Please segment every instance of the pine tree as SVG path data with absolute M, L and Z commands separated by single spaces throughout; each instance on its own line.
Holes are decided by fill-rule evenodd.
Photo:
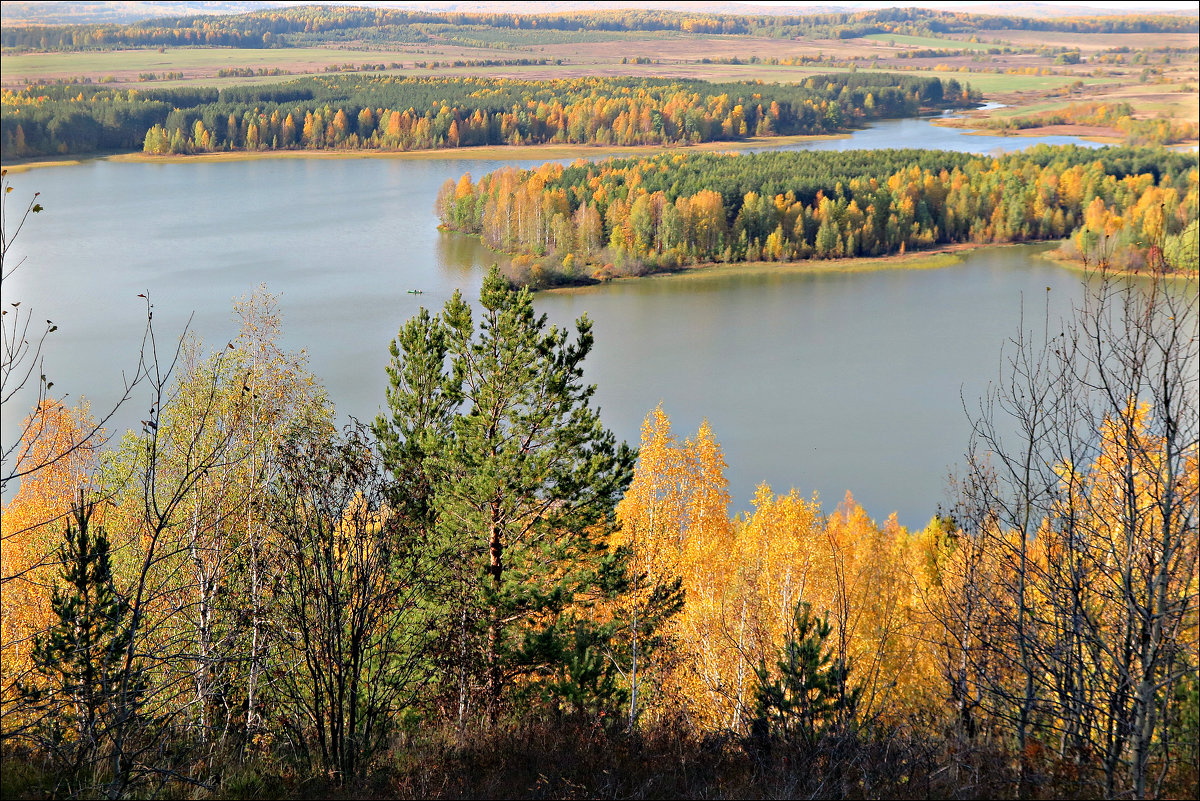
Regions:
M 591 625 L 588 610 L 624 588 L 626 555 L 606 549 L 616 504 L 631 480 L 634 452 L 605 429 L 590 402 L 595 387 L 583 384 L 581 363 L 592 347 L 591 323 L 579 319 L 574 339 L 535 314 L 529 290 L 513 291 L 494 266 L 482 285 L 478 330 L 470 307 L 457 292 L 436 319 L 424 312 L 404 327 L 393 346 L 388 397 L 391 416 L 376 420 L 376 432 L 385 446 L 388 465 L 398 477 L 420 476 L 420 486 L 402 486 L 413 504 L 428 508 L 431 569 L 440 573 L 445 637 L 443 660 L 457 678 L 460 722 L 477 699 L 494 721 L 514 684 L 522 679 L 550 679 L 592 637 L 578 632 Z M 588 677 L 593 687 L 607 686 L 603 677 Z
M 771 680 L 764 660 L 756 670 L 760 684 L 756 700 L 756 712 L 750 728 L 756 739 L 778 738 L 783 741 L 814 745 L 835 726 L 852 717 L 861 691 L 847 687 L 849 668 L 841 659 L 834 660 L 825 644 L 833 628 L 826 618 L 814 617 L 809 602 L 801 601 L 795 606 L 791 636 L 778 663 L 779 678 Z
M 129 601 L 118 593 L 113 582 L 108 541 L 102 529 L 90 526 L 91 508 L 84 505 L 74 511 L 74 524 L 68 523 L 59 554 L 62 566 L 60 586 L 55 589 L 52 600 L 54 620 L 47 632 L 36 638 L 31 658 L 38 681 L 21 689 L 28 703 L 42 713 L 41 735 L 48 749 L 60 759 L 61 777 L 71 794 L 98 782 L 114 728 L 121 725 L 142 690 L 136 674 L 125 669 L 131 634 Z M 122 783 L 114 776 L 113 787 Z

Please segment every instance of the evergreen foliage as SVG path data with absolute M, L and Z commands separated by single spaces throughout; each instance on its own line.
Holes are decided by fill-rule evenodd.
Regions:
M 52 755 L 61 791 L 74 796 L 109 782 L 113 788 L 123 787 L 123 776 L 111 774 L 108 764 L 114 732 L 127 727 L 129 716 L 135 713 L 143 689 L 139 672 L 129 664 L 132 634 L 129 602 L 114 586 L 109 542 L 102 528 L 91 526 L 92 507 L 80 505 L 73 513 L 74 523 L 68 523 L 58 555 L 61 562 L 61 584 L 54 589 L 51 602 L 54 619 L 50 628 L 35 639 L 32 655 L 33 668 L 40 681 L 21 688 L 27 702 L 40 711 L 40 738 Z
M 688 143 L 785 134 L 817 134 L 843 131 L 862 120 L 913 115 L 922 107 L 954 107 L 976 101 L 980 96 L 955 80 L 879 73 L 816 75 L 800 84 L 710 83 L 698 80 L 594 77 L 544 81 L 509 79 L 339 75 L 304 78 L 283 83 L 215 89 L 191 88 L 122 91 L 75 84 L 30 87 L 19 91 L 3 90 L 2 149 L 6 157 L 90 152 L 97 149 L 138 148 L 153 154 L 248 150 L 334 149 L 406 150 L 483 145 L 512 145 L 554 142 L 611 145 Z
M 813 746 L 828 732 L 836 726 L 852 723 L 861 689 L 848 687 L 850 667 L 841 660 L 832 658 L 828 641 L 833 629 L 827 618 L 814 615 L 810 602 L 800 600 L 794 608 L 791 633 L 778 662 L 778 677 L 772 678 L 764 659 L 756 670 L 759 686 L 755 701 L 755 712 L 750 729 L 759 740 L 773 739 Z
M 591 322 L 580 319 L 574 339 L 535 315 L 528 290 L 513 291 L 494 267 L 483 284 L 478 328 L 469 305 L 457 293 L 436 318 L 424 312 L 406 325 L 393 345 L 388 398 L 391 415 L 375 421 L 390 470 L 422 476 L 414 504 L 427 510 L 433 562 L 446 632 L 441 656 L 456 682 L 460 720 L 482 707 L 494 719 L 511 699 L 514 685 L 558 677 L 549 690 L 581 709 L 585 700 L 574 691 L 584 686 L 615 699 L 612 683 L 594 658 L 605 629 L 589 616 L 597 603 L 621 591 L 626 580 L 623 559 L 606 548 L 616 504 L 631 478 L 634 452 L 605 430 L 590 402 L 595 388 L 582 383 L 582 362 L 592 347 Z

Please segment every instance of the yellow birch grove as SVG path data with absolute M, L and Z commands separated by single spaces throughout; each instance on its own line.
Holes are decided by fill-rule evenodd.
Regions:
M 679 718 L 700 731 L 749 732 L 763 675 L 774 681 L 797 604 L 805 602 L 832 626 L 826 652 L 849 667 L 848 684 L 857 694 L 856 719 L 891 726 L 948 726 L 967 738 L 1017 736 L 1020 781 L 1034 781 L 1037 760 L 1095 759 L 1109 791 L 1128 781 L 1144 793 L 1144 780 L 1171 767 L 1161 760 L 1167 737 L 1187 736 L 1189 684 L 1177 682 L 1198 663 L 1196 516 L 1200 471 L 1197 444 L 1154 422 L 1150 407 L 1132 400 L 1096 424 L 1095 449 L 1078 463 L 1054 465 L 1046 492 L 1054 504 L 1039 507 L 1024 532 L 1001 515 L 986 473 L 960 492 L 981 499 L 977 510 L 962 505 L 912 535 L 893 518 L 878 526 L 848 493 L 832 514 L 824 515 L 817 498 L 777 494 L 760 485 L 748 514 L 730 519 L 722 450 L 706 422 L 690 440 L 677 440 L 661 406 L 646 418 L 634 481 L 617 511 L 622 530 L 615 544 L 632 548 L 636 565 L 658 585 L 681 579 L 685 606 L 668 627 L 667 648 L 646 665 L 639 695 L 650 720 Z
M 766 484 L 758 487 L 752 514 L 730 520 L 724 457 L 709 424 L 703 423 L 695 437 L 680 443 L 671 433 L 669 420 L 660 406 L 647 417 L 642 429 L 642 446 L 634 479 L 617 512 L 622 528 L 617 544 L 632 547 L 637 566 L 659 582 L 682 578 L 686 606 L 671 624 L 672 658 L 656 665 L 660 695 L 644 701 L 659 714 L 681 714 L 701 729 L 747 731 L 759 684 L 756 669 L 772 671 L 787 640 L 796 604 L 805 601 L 834 624 L 833 653 L 851 665 L 851 682 L 863 688 L 862 715 L 873 714 L 886 705 L 893 716 L 923 696 L 932 656 L 926 643 L 929 620 L 923 612 L 916 580 L 919 548 L 894 518 L 877 527 L 849 494 L 831 517 L 824 516 L 817 498 L 802 499 L 796 491 L 776 496 Z

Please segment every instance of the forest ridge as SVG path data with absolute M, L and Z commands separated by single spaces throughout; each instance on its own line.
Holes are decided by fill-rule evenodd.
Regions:
M 836 509 L 761 486 L 749 515 L 730 517 L 721 447 L 708 425 L 681 441 L 661 408 L 647 416 L 638 452 L 615 440 L 600 422 L 581 368 L 594 342 L 586 316 L 570 331 L 552 327 L 493 267 L 474 307 L 457 294 L 440 310 L 411 317 L 391 344 L 385 412 L 371 425 L 334 430 L 332 409 L 301 355 L 280 349 L 276 301 L 261 291 L 237 304 L 242 334 L 214 352 L 186 341 L 172 377 L 152 350 L 139 377 L 154 399 L 148 417 L 112 451 L 95 448 L 90 410 L 46 399 L 26 422 L 17 467 L 21 486 L 3 514 L 5 795 L 129 795 L 183 788 L 210 795 L 324 792 L 389 796 L 561 794 L 582 786 L 589 795 L 832 793 L 839 796 L 1173 796 L 1196 784 L 1196 542 L 1200 470 L 1194 402 L 1197 294 L 1160 276 L 1147 286 L 1103 277 L 1074 318 L 1042 346 L 1018 337 L 1015 360 L 978 417 L 954 504 L 919 532 L 871 520 L 849 495 Z M 1037 433 L 1025 448 L 1007 446 L 997 412 Z

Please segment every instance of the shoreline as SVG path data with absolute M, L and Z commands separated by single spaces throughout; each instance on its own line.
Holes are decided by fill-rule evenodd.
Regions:
M 807 142 L 850 138 L 851 133 L 749 137 L 738 140 L 721 140 L 694 144 L 596 145 L 544 143 L 531 145 L 492 145 L 400 151 L 384 150 L 298 150 L 226 151 L 211 153 L 164 155 L 149 155 L 139 151 L 125 152 L 111 152 L 18 160 L 3 168 L 13 173 L 46 167 L 69 166 L 95 161 L 109 161 L 123 163 L 157 163 L 224 162 L 280 158 L 345 159 L 382 159 L 419 160 L 442 159 L 485 160 L 561 159 L 618 156 L 670 152 L 726 152 L 748 148 L 775 147 Z
M 992 243 L 956 243 L 936 248 L 886 256 L 783 262 L 762 261 L 729 263 L 711 262 L 637 276 L 621 276 L 593 283 L 547 287 L 533 290 L 537 293 L 580 294 L 597 291 L 604 287 L 625 282 L 707 280 L 718 280 L 743 277 L 773 277 L 809 274 L 862 273 L 889 270 L 914 270 L 943 269 L 962 265 L 966 253 L 983 250 L 1022 248 L 1030 249 L 1032 257 L 1046 260 L 1062 268 L 1086 275 L 1098 273 L 1094 267 L 1086 267 L 1081 263 L 1055 255 L 1057 239 L 1028 242 Z M 1123 270 L 1108 270 L 1107 275 L 1114 277 L 1149 278 L 1147 274 Z M 1200 272 L 1169 274 L 1167 280 L 1195 280 Z
M 932 124 L 961 131 L 964 135 L 975 136 L 1020 137 L 1071 136 L 1087 141 L 1110 145 L 1121 145 L 1124 141 L 1124 137 L 1100 134 L 1093 132 L 1080 132 L 1060 129 L 1079 128 L 1092 128 L 1096 126 L 1077 126 L 1065 125 L 1041 126 L 1019 129 L 993 129 L 985 126 L 971 125 L 969 116 L 955 120 L 935 120 Z
M 1107 145 L 1125 145 L 1125 138 L 1115 129 L 1108 129 L 1113 135 L 1096 132 L 1098 126 L 1065 124 L 1045 125 L 1019 129 L 996 129 L 970 124 L 972 117 L 963 117 L 954 119 L 933 119 L 933 125 L 961 131 L 964 135 L 975 136 L 1019 137 L 1070 136 L 1087 141 Z M 1177 149 L 1194 148 L 1200 145 L 1200 140 L 1189 140 L 1160 146 L 1168 149 Z
M 684 267 L 671 271 L 658 272 L 637 276 L 622 276 L 595 283 L 548 287 L 536 290 L 537 293 L 578 293 L 596 290 L 607 285 L 654 280 L 718 280 L 732 277 L 874 272 L 885 270 L 911 270 L 942 269 L 959 265 L 963 262 L 963 253 L 980 249 L 1042 246 L 1054 244 L 1050 241 L 1011 243 L 956 243 L 931 249 L 883 256 L 817 260 L 811 259 L 781 262 L 763 261 L 730 263 L 708 262 Z
M 1101 273 L 1100 269 L 1094 266 L 1087 266 L 1081 262 L 1067 258 L 1059 254 L 1057 249 L 1048 249 L 1034 255 L 1039 258 L 1065 269 L 1088 276 Z M 1120 278 L 1138 278 L 1145 279 L 1154 277 L 1150 274 L 1131 270 L 1109 268 L 1102 271 L 1106 276 Z M 1162 276 L 1168 281 L 1181 280 L 1194 280 L 1200 276 L 1200 269 L 1189 272 L 1178 272 L 1166 273 Z

